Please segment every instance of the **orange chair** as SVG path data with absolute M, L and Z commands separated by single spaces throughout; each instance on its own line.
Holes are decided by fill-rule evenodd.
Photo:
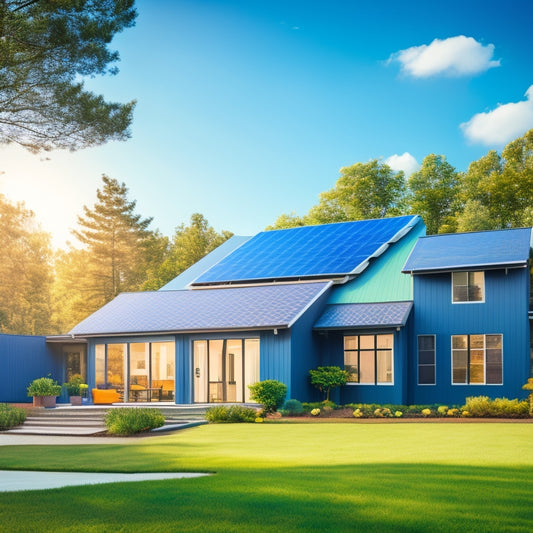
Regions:
M 114 389 L 99 389 L 93 388 L 92 391 L 93 404 L 109 404 L 121 401 L 120 400 L 120 396 L 118 392 Z

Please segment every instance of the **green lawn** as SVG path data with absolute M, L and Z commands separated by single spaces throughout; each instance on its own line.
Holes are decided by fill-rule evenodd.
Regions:
M 255 424 L 203 426 L 169 435 L 136 440 L 126 445 L 113 444 L 98 446 L 39 446 L 1 447 L 0 452 L 0 469 L 33 469 L 137 472 L 146 471 L 190 471 L 217 472 L 214 476 L 194 479 L 123 483 L 15 493 L 1 493 L 0 498 L 0 532 L 20 531 L 147 532 L 165 531 L 232 532 L 351 531 L 430 532 L 531 532 L 533 528 L 533 424 L 520 423 L 472 424 L 407 423 L 397 424 L 266 424 Z

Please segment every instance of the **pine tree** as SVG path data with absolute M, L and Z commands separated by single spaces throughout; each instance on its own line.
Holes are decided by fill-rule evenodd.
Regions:
M 104 175 L 102 178 L 104 187 L 97 190 L 97 201 L 92 209 L 84 205 L 84 214 L 78 217 L 79 230 L 73 232 L 89 253 L 84 279 L 80 280 L 80 289 L 87 293 L 90 310 L 95 310 L 112 299 L 121 292 L 138 290 L 144 280 L 143 266 L 147 263 L 146 248 L 154 237 L 154 233 L 148 229 L 153 218 L 142 219 L 140 214 L 135 214 L 136 202 L 127 200 L 128 189 L 125 184 Z

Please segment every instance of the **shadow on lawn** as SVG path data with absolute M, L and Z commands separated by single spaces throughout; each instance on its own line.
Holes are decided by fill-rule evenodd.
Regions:
M 499 532 L 530 532 L 533 528 L 531 505 L 533 493 L 533 467 L 520 468 L 424 464 L 381 464 L 320 466 L 289 468 L 226 469 L 218 475 L 209 478 L 102 485 L 34 492 L 4 494 L 0 503 L 3 531 L 139 531 L 266 532 L 318 531 L 339 532 L 350 531 L 439 532 L 468 531 Z

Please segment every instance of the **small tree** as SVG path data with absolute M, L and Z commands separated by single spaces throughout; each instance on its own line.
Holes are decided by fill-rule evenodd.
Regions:
M 266 414 L 274 412 L 283 405 L 287 392 L 287 386 L 284 384 L 276 380 L 265 380 L 248 386 L 249 387 L 251 399 L 256 401 L 264 406 L 264 411 Z
M 337 366 L 325 366 L 323 367 L 317 367 L 317 369 L 309 371 L 311 378 L 311 384 L 325 394 L 325 401 L 329 401 L 330 390 L 332 389 L 346 384 L 348 377 L 348 372 Z

